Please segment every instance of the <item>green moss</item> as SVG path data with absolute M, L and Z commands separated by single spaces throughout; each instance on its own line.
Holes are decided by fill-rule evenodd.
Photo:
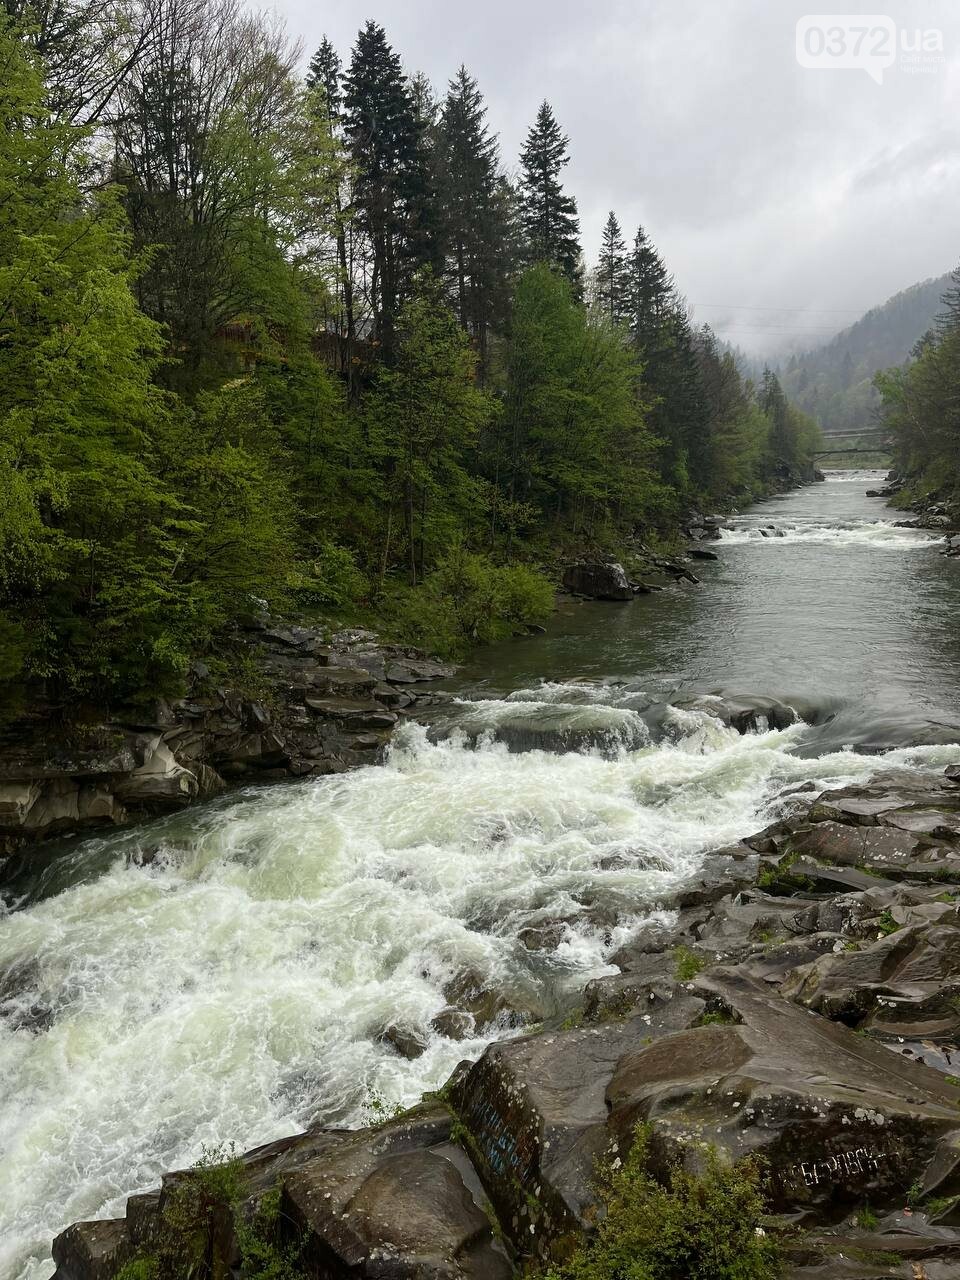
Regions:
M 560 1024 L 559 1029 L 562 1031 L 567 1031 L 577 1029 L 582 1026 L 584 1018 L 583 1009 L 577 1009 L 568 1014 Z
M 876 925 L 878 930 L 883 936 L 887 936 L 900 929 L 901 927 L 894 919 L 889 909 L 884 909 L 877 918 Z
M 780 1274 L 779 1247 L 764 1229 L 764 1207 L 759 1166 L 750 1159 L 725 1167 L 713 1149 L 707 1150 L 703 1173 L 691 1174 L 677 1164 L 670 1171 L 667 1185 L 662 1185 L 648 1172 L 650 1131 L 640 1125 L 626 1162 L 601 1174 L 599 1190 L 603 1213 L 595 1235 L 579 1245 L 568 1261 L 550 1267 L 543 1280 L 771 1280 Z
M 719 1011 L 705 1012 L 698 1018 L 694 1024 L 695 1026 L 718 1025 L 732 1025 L 736 1024 L 737 1020 L 733 1015 L 727 1012 Z
M 679 944 L 673 951 L 674 963 L 674 976 L 679 981 L 689 981 L 702 971 L 706 963 L 705 959 L 683 944 Z
M 243 1212 L 250 1193 L 242 1160 L 232 1156 L 224 1161 L 222 1148 L 210 1151 L 168 1191 L 151 1250 L 139 1253 L 122 1268 L 115 1280 L 222 1280 L 232 1273 L 242 1280 L 301 1280 L 303 1273 L 298 1269 L 299 1247 L 279 1245 L 277 1235 L 281 1193 L 279 1185 L 262 1195 L 252 1215 Z M 230 1271 L 230 1223 L 240 1259 L 239 1270 Z

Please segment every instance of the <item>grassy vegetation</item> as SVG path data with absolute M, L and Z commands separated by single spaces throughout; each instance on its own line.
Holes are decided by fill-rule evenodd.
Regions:
M 280 1206 L 280 1188 L 274 1188 L 261 1197 L 254 1213 L 248 1218 L 242 1209 L 250 1194 L 244 1166 L 238 1157 L 225 1158 L 222 1149 L 210 1151 L 166 1194 L 160 1218 L 149 1248 L 142 1250 L 120 1270 L 115 1280 L 220 1280 L 229 1275 L 241 1280 L 302 1280 L 303 1273 L 298 1267 L 299 1248 L 279 1243 L 277 1229 Z M 233 1254 L 239 1254 L 239 1267 L 232 1267 Z
M 694 1175 L 677 1165 L 672 1168 L 667 1186 L 662 1185 L 648 1173 L 650 1130 L 640 1125 L 627 1159 L 606 1171 L 599 1182 L 604 1215 L 594 1237 L 583 1243 L 568 1262 L 550 1269 L 543 1280 L 772 1280 L 780 1274 L 779 1246 L 764 1228 L 764 1206 L 759 1165 L 748 1159 L 732 1167 L 724 1166 L 714 1150 L 707 1151 L 705 1171 Z
M 690 981 L 704 968 L 706 963 L 705 959 L 683 944 L 679 944 L 673 951 L 674 963 L 674 976 L 679 981 Z

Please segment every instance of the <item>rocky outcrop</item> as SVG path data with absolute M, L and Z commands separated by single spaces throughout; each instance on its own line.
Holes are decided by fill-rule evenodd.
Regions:
M 593 599 L 615 601 L 624 601 L 633 599 L 634 591 L 621 564 L 614 562 L 580 562 L 566 567 L 563 572 L 562 580 L 564 588 L 575 594 Z
M 39 714 L 6 727 L 0 742 L 0 858 L 29 842 L 181 807 L 222 790 L 231 782 L 264 781 L 333 773 L 377 759 L 400 718 L 422 698 L 417 688 L 451 672 L 416 651 L 380 644 L 370 631 L 343 632 L 330 637 L 317 627 L 263 623 L 250 626 L 245 636 L 256 694 L 218 685 L 203 662 L 193 665 L 187 697 L 156 703 L 149 713 L 123 713 L 101 723 L 52 729 L 49 716 Z
M 708 856 L 700 874 L 661 904 L 674 914 L 644 928 L 611 958 L 618 971 L 590 982 L 573 1023 L 491 1045 L 474 1064 L 462 1064 L 441 1095 L 382 1127 L 353 1133 L 319 1129 L 247 1154 L 248 1213 L 267 1188 L 281 1187 L 281 1228 L 305 1261 L 305 1274 L 338 1277 L 504 1278 L 522 1273 L 529 1259 L 562 1255 L 597 1222 L 597 1161 L 615 1169 L 629 1150 L 639 1121 L 648 1128 L 651 1171 L 662 1178 L 677 1160 L 696 1172 L 709 1144 L 728 1162 L 752 1153 L 764 1159 L 772 1228 L 783 1238 L 786 1278 L 956 1276 L 960 1252 L 960 765 L 935 774 L 895 768 L 864 786 L 784 795 L 781 819 L 749 839 Z M 155 1191 L 131 1198 L 124 1220 L 74 1225 L 55 1244 L 58 1280 L 108 1280 L 149 1239 L 179 1174 Z M 474 1028 L 506 1007 L 474 974 L 449 983 L 444 1017 Z M 383 1035 L 402 1054 L 418 1051 L 401 1027 L 391 1024 Z M 220 1216 L 216 1246 L 229 1263 L 232 1233 Z

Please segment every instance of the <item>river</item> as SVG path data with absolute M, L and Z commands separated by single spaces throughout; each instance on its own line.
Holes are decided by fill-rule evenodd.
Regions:
M 697 563 L 700 586 L 684 584 L 624 605 L 565 602 L 548 633 L 480 651 L 448 688 L 455 696 L 430 729 L 410 723 L 398 733 L 386 764 L 319 781 L 243 791 L 171 817 L 74 846 L 46 871 L 17 886 L 0 925 L 0 972 L 18 966 L 7 1009 L 30 1025 L 0 1018 L 0 1278 L 37 1280 L 50 1275 L 49 1240 L 71 1220 L 120 1213 L 126 1196 L 222 1143 L 251 1147 L 317 1123 L 361 1125 L 441 1084 L 461 1059 L 537 1020 L 560 1018 L 589 978 L 612 971 L 608 959 L 646 919 L 663 916 L 662 897 L 697 869 L 705 853 L 765 825 L 784 786 L 860 779 L 891 762 L 920 767 L 960 759 L 960 566 L 939 556 L 933 535 L 894 528 L 890 510 L 864 494 L 879 475 L 849 472 L 754 508 L 724 533 L 716 562 Z M 777 696 L 802 710 L 808 723 L 738 735 L 690 699 L 719 691 Z M 503 996 L 502 1012 L 458 1041 L 430 1024 L 447 1003 L 443 988 L 463 977 Z M 393 1023 L 420 1038 L 426 1051 L 409 1060 L 379 1037 Z

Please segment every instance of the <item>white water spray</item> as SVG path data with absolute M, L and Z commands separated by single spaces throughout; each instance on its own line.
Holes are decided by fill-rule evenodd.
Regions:
M 611 971 L 608 959 L 700 864 L 704 853 L 764 826 L 773 795 L 784 785 L 810 779 L 825 784 L 864 777 L 893 763 L 917 766 L 956 758 L 956 747 L 896 752 L 880 761 L 844 753 L 807 761 L 791 753 L 805 727 L 741 737 L 704 713 L 676 711 L 669 742 L 634 750 L 512 754 L 487 736 L 471 749 L 460 735 L 434 744 L 415 724 L 400 731 L 387 763 L 335 778 L 254 792 L 85 846 L 105 871 L 0 921 L 0 969 L 19 965 L 22 1008 L 44 1011 L 39 1031 L 0 1022 L 0 1276 L 30 1280 L 50 1275 L 49 1240 L 71 1220 L 121 1213 L 127 1194 L 157 1184 L 162 1170 L 190 1164 L 206 1146 L 235 1141 L 241 1149 L 294 1132 L 309 1123 L 363 1124 L 382 1107 L 412 1103 L 492 1039 L 514 1033 L 506 1012 L 457 1042 L 431 1027 L 449 981 L 467 974 L 529 1020 L 553 1013 L 592 977 Z M 377 1037 L 394 1022 L 427 1044 L 422 1056 L 408 1061 Z M 540 688 L 496 707 L 572 702 Z M 551 924 L 547 950 L 527 950 L 522 931 Z M 148 867 L 130 860 L 138 845 L 162 850 Z M 609 712 L 612 694 L 594 691 L 593 712 Z

